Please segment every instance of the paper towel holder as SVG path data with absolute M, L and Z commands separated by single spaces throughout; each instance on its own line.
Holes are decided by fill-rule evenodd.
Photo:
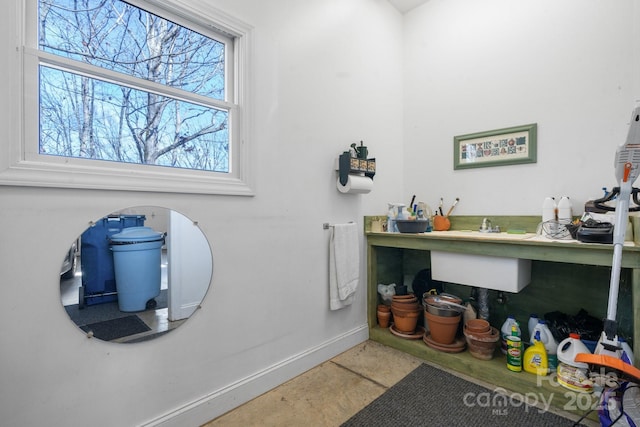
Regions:
M 352 157 L 350 151 L 346 151 L 340 155 L 338 159 L 338 165 L 339 181 L 342 186 L 347 185 L 349 174 L 352 174 L 361 176 L 363 175 L 369 178 L 373 179 L 376 172 L 376 162 L 375 158 L 367 159 L 363 159 L 355 157 Z

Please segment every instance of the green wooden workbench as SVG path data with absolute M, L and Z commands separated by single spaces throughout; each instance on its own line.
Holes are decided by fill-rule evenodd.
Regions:
M 421 340 L 409 340 L 398 337 L 377 326 L 376 307 L 380 302 L 376 286 L 390 277 L 400 277 L 409 253 L 423 265 L 429 267 L 429 254 L 431 250 L 527 259 L 534 261 L 540 267 L 532 269 L 532 283 L 529 287 L 536 287 L 534 275 L 542 275 L 545 271 L 557 269 L 569 269 L 569 274 L 579 276 L 579 272 L 586 271 L 581 280 L 587 282 L 589 277 L 598 277 L 598 284 L 584 283 L 579 294 L 589 295 L 593 287 L 599 292 L 599 299 L 593 303 L 601 306 L 606 315 L 608 283 L 613 254 L 612 245 L 561 241 L 537 238 L 510 239 L 504 232 L 504 240 L 494 235 L 489 241 L 476 233 L 454 233 L 440 232 L 413 234 L 371 232 L 372 220 L 385 220 L 385 217 L 365 217 L 365 231 L 367 246 L 368 320 L 371 339 L 497 386 L 519 393 L 541 393 L 552 400 L 553 406 L 580 414 L 585 412 L 585 397 L 579 405 L 575 396 L 552 381 L 543 380 L 540 384 L 536 376 L 524 372 L 514 373 L 506 369 L 506 358 L 498 351 L 492 361 L 477 360 L 467 352 L 455 354 L 444 353 L 430 348 Z M 637 359 L 640 351 L 640 248 L 629 241 L 623 249 L 622 265 L 624 273 L 621 280 L 628 280 L 629 296 L 623 295 L 618 299 L 630 307 L 627 328 L 633 338 L 634 350 Z M 491 216 L 491 222 L 504 230 L 516 228 L 533 234 L 541 217 L 507 217 Z M 452 230 L 477 230 L 483 217 L 451 217 Z M 561 283 L 554 299 L 561 305 L 566 304 L 574 297 L 562 294 Z M 530 289 L 528 294 L 535 295 L 535 289 Z M 513 298 L 523 300 L 521 296 L 514 294 Z M 492 322 L 499 329 L 499 324 Z

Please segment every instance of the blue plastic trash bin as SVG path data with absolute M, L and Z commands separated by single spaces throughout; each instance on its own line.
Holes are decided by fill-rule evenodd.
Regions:
M 112 235 L 110 245 L 113 254 L 114 267 L 119 309 L 124 312 L 133 312 L 146 310 L 148 303 L 160 294 L 161 282 L 161 249 L 164 243 L 165 235 L 148 227 L 131 227 L 123 229 L 120 233 Z
M 89 305 L 113 302 L 117 300 L 113 259 L 109 241 L 110 237 L 128 227 L 143 226 L 146 219 L 145 215 L 121 215 L 104 217 L 88 228 L 81 236 L 81 258 L 82 285 L 79 289 L 79 308 L 84 308 L 85 304 Z

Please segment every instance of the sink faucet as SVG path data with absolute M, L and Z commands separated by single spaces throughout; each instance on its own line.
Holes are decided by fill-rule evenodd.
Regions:
M 490 219 L 486 218 L 484 218 L 482 222 L 482 224 L 479 231 L 481 232 L 485 232 L 492 233 L 492 232 L 496 233 L 500 233 L 500 229 L 499 226 L 492 227 L 492 224 Z

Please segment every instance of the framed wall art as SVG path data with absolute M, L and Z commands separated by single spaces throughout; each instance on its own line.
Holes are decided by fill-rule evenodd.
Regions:
M 532 163 L 537 161 L 537 123 L 519 126 L 464 135 L 454 136 L 454 170 L 462 169 Z

